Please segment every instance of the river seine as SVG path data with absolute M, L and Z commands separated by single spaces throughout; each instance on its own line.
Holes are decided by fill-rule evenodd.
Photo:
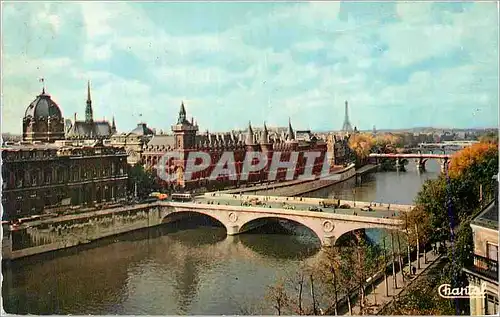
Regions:
M 294 271 L 301 260 L 310 260 L 318 254 L 319 243 L 313 236 L 301 235 L 269 234 L 256 232 L 227 238 L 223 228 L 198 226 L 191 224 L 176 224 L 128 234 L 100 241 L 90 247 L 70 249 L 17 261 L 3 266 L 2 296 L 4 310 L 10 313 L 51 314 L 139 314 L 162 315 L 189 314 L 274 314 L 271 305 L 264 300 L 268 284 L 273 284 L 277 277 Z M 387 172 L 372 174 L 358 187 L 352 180 L 306 195 L 312 197 L 333 197 L 352 200 L 388 202 L 410 204 L 425 180 L 438 177 L 439 167 L 437 162 L 428 161 L 427 172 L 419 173 L 411 161 L 406 172 Z M 378 230 L 370 230 L 366 233 L 377 241 Z M 209 220 L 198 219 L 197 225 Z

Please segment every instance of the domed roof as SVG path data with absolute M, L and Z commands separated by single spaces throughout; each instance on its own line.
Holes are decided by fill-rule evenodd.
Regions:
M 138 123 L 137 127 L 129 133 L 131 134 L 142 135 L 153 135 L 154 133 L 150 128 L 149 129 L 145 123 Z
M 45 91 L 42 91 L 42 94 L 38 95 L 36 99 L 28 106 L 25 112 L 25 118 L 30 116 L 34 118 L 47 117 L 53 117 L 62 118 L 62 115 L 59 106 L 51 99 L 50 95 L 46 94 Z

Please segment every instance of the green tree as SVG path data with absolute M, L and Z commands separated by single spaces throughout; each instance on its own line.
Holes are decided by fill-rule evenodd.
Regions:
M 473 243 L 472 230 L 470 226 L 470 221 L 482 208 L 482 202 L 490 200 L 493 196 L 495 187 L 491 178 L 498 173 L 498 148 L 496 144 L 490 143 L 479 143 L 458 152 L 452 157 L 448 177 L 441 175 L 438 179 L 426 181 L 416 198 L 417 211 L 426 213 L 430 219 L 430 230 L 429 234 L 432 241 L 451 240 L 453 235 L 453 246 L 447 250 L 448 263 L 441 273 L 442 283 L 448 283 L 456 287 L 462 287 L 467 285 L 467 280 L 462 268 L 473 264 Z M 467 312 L 468 301 L 459 301 L 459 307 L 462 312 Z M 424 308 L 424 296 L 419 304 Z M 422 219 L 417 217 L 416 223 L 422 223 Z M 409 304 L 410 311 L 417 306 Z
M 127 188 L 130 195 L 135 195 L 135 189 L 137 185 L 137 195 L 139 198 L 143 198 L 147 197 L 150 193 L 154 191 L 159 190 L 159 186 L 156 178 L 152 171 L 144 169 L 142 165 L 136 164 L 138 165 L 130 166 L 129 164 L 128 177 L 128 184 Z

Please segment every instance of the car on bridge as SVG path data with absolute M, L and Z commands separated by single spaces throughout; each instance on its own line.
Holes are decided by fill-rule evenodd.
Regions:
M 362 207 L 361 210 L 362 211 L 373 211 L 373 207 L 372 209 L 371 206 L 364 206 L 366 207 Z
M 321 212 L 324 211 L 320 208 L 311 206 L 308 210 L 311 211 Z
M 319 202 L 319 205 L 324 208 L 338 208 L 338 207 L 340 204 L 340 200 L 330 200 L 326 199 L 324 200 Z
M 171 200 L 173 201 L 184 202 L 188 202 L 193 200 L 193 196 L 189 193 L 173 193 L 171 196 Z
M 243 206 L 265 206 L 266 204 L 258 199 L 259 198 L 251 198 L 243 203 Z
M 291 210 L 295 210 L 297 208 L 294 206 L 289 204 L 283 203 L 283 209 Z

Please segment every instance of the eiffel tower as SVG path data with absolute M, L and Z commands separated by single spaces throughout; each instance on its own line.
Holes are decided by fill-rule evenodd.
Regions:
M 348 108 L 348 103 L 349 102 L 345 101 L 345 115 L 344 122 L 342 127 L 342 131 L 345 132 L 352 132 L 353 130 L 349 119 Z

